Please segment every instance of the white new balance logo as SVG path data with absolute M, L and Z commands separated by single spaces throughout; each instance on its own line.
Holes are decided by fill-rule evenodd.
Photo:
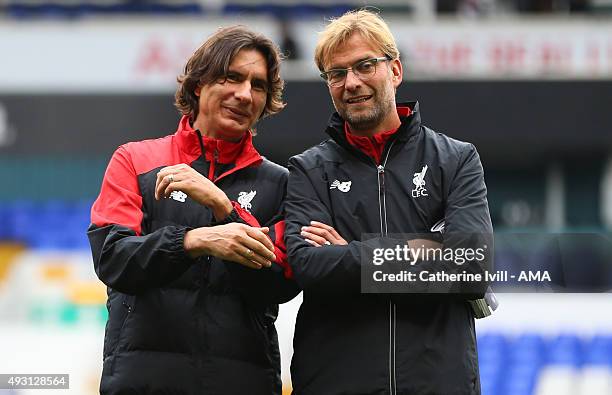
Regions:
M 330 187 L 330 191 L 332 189 L 337 189 L 345 193 L 349 191 L 351 187 L 352 181 L 348 181 L 342 182 L 336 179 L 337 180 L 333 181 Z
M 170 198 L 180 202 L 185 202 L 187 196 L 184 192 L 177 190 L 172 192 L 171 191 Z

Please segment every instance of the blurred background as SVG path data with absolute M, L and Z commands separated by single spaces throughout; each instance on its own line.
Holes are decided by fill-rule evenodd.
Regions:
M 390 25 L 401 51 L 405 79 L 398 91 L 399 100 L 419 100 L 423 122 L 436 130 L 477 145 L 484 166 L 492 218 L 501 242 L 496 245 L 496 265 L 507 269 L 546 267 L 547 260 L 508 235 L 521 234 L 532 241 L 543 235 L 568 234 L 597 235 L 604 250 L 609 247 L 612 224 L 612 29 L 612 0 L 388 0 L 382 1 L 260 0 L 0 0 L 0 227 L 0 373 L 70 373 L 71 394 L 97 394 L 106 310 L 106 288 L 95 277 L 85 230 L 89 223 L 89 209 L 98 193 L 104 170 L 112 152 L 124 142 L 173 134 L 180 116 L 172 105 L 177 76 L 190 54 L 218 27 L 242 22 L 274 39 L 285 52 L 286 108 L 278 115 L 260 122 L 255 145 L 270 159 L 284 165 L 289 157 L 325 139 L 323 130 L 334 107 L 312 61 L 317 34 L 329 18 L 365 4 L 376 8 Z M 562 293 L 498 293 L 501 306 L 493 316 L 477 322 L 483 395 L 612 395 L 612 313 L 610 252 L 595 255 L 588 245 L 577 243 L 571 264 L 579 272 L 591 272 L 590 281 Z M 294 319 L 300 297 L 282 307 L 277 325 L 281 340 L 285 392 L 290 392 L 289 364 Z M 0 394 L 41 394 L 45 391 L 12 391 L 0 389 Z

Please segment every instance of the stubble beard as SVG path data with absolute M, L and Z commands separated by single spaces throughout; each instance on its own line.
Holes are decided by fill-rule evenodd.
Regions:
M 377 93 L 370 100 L 374 100 L 374 104 L 370 110 L 358 114 L 352 113 L 345 108 L 337 111 L 343 119 L 348 123 L 351 130 L 358 131 L 367 131 L 372 130 L 382 123 L 385 118 L 394 108 L 394 98 L 392 94 L 380 95 Z

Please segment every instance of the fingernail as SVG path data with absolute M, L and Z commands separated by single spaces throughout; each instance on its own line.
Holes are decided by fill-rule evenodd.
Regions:
M 272 265 L 271 261 L 266 261 L 266 265 L 267 267 L 271 267 L 271 263 Z
M 315 224 L 315 221 L 310 221 L 310 224 L 313 225 Z
M 300 234 L 303 236 L 305 236 L 306 231 L 305 233 L 303 230 Z

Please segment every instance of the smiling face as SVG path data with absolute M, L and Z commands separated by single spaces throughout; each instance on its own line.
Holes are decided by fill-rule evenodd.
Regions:
M 335 108 L 343 119 L 347 121 L 352 132 L 358 135 L 372 135 L 377 132 L 389 130 L 396 128 L 401 124 L 395 106 L 395 91 L 401 82 L 402 72 L 402 67 L 398 58 L 385 62 L 379 62 L 376 66 L 376 73 L 364 81 L 355 76 L 353 72 L 349 71 L 343 86 L 337 87 L 329 87 L 330 92 Z M 359 33 L 355 33 L 332 53 L 325 65 L 326 70 L 349 67 L 362 60 L 384 56 L 381 50 L 365 39 Z
M 266 104 L 268 84 L 267 77 L 267 63 L 264 57 L 259 51 L 252 49 L 243 49 L 236 54 L 229 65 L 227 75 L 223 78 L 209 84 L 197 88 L 195 93 L 199 98 L 199 106 L 198 115 L 192 127 L 200 130 L 203 134 L 211 137 L 229 141 L 239 141 L 247 130 L 252 127 L 261 115 Z

